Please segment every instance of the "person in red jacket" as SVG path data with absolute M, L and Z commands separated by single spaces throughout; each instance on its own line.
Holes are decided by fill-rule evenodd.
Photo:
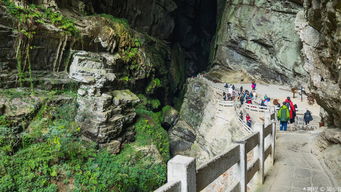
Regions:
M 296 114 L 296 110 L 294 105 L 290 98 L 291 97 L 287 97 L 287 99 L 283 102 L 285 102 L 289 110 L 290 114 L 290 123 L 294 123 Z
M 251 128 L 252 123 L 251 118 L 249 114 L 247 114 L 246 117 L 246 121 L 247 125 Z

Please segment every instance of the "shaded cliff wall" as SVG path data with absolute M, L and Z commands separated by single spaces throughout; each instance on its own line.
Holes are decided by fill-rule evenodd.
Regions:
M 210 0 L 150 0 L 141 2 L 137 0 L 115 0 L 113 1 L 102 0 L 98 1 L 92 1 L 92 4 L 96 13 L 106 13 L 118 17 L 127 19 L 130 25 L 135 29 L 171 43 L 170 46 L 174 47 L 173 50 L 177 52 L 183 52 L 183 63 L 186 76 L 192 76 L 208 68 L 210 49 L 212 39 L 216 31 L 217 16 L 219 11 L 222 6 L 222 1 Z M 218 1 L 220 5 L 218 8 Z

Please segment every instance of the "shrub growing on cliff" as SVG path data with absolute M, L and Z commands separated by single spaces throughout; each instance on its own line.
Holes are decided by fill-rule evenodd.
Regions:
M 132 143 L 126 144 L 120 154 L 111 154 L 104 149 L 98 150 L 94 143 L 83 142 L 79 137 L 79 130 L 77 124 L 73 121 L 77 110 L 74 102 L 56 105 L 48 105 L 47 103 L 42 106 L 33 119 L 27 131 L 21 134 L 21 145 L 19 150 L 14 152 L 11 148 L 7 148 L 14 153 L 9 153 L 4 148 L 0 148 L 0 191 L 57 191 L 62 189 L 66 189 L 72 191 L 111 191 L 132 192 L 139 191 L 143 192 L 151 191 L 155 189 L 166 181 L 166 162 L 169 158 L 169 145 L 167 132 L 160 126 L 161 112 L 156 113 L 149 111 L 142 106 L 137 111 L 139 118 L 135 125 L 136 133 L 136 141 Z M 45 94 L 47 102 L 59 93 L 54 91 Z M 8 125 L 6 117 L 0 116 L 0 124 L 4 126 Z M 7 140 L 2 147 L 8 147 L 9 141 Z M 75 96 L 71 92 L 66 95 Z
M 127 19 L 123 18 L 118 18 L 108 14 L 98 14 L 98 16 L 103 17 L 109 19 L 114 22 L 117 23 L 124 25 L 125 27 L 129 27 L 129 23 L 128 23 Z
M 73 21 L 65 17 L 60 13 L 50 9 L 48 9 L 32 4 L 24 7 L 20 6 L 16 6 L 13 1 L 7 0 L 0 1 L 0 5 L 5 5 L 7 12 L 15 18 L 17 19 L 16 31 L 18 32 L 18 39 L 16 51 L 16 55 L 19 85 L 23 86 L 25 81 L 28 81 L 33 93 L 33 84 L 30 59 L 30 51 L 34 48 L 31 44 L 34 36 L 38 30 L 40 24 L 51 24 L 60 29 L 61 29 L 63 34 L 70 35 L 79 35 L 79 30 L 75 26 Z
M 146 89 L 146 93 L 149 94 L 153 94 L 155 90 L 156 89 L 162 86 L 161 81 L 160 79 L 156 78 L 152 80 L 149 84 Z
M 33 35 L 30 26 L 32 27 L 32 24 L 51 24 L 61 29 L 65 32 L 72 35 L 76 35 L 80 32 L 75 26 L 74 22 L 70 19 L 62 15 L 62 14 L 51 9 L 47 9 L 43 7 L 34 5 L 36 4 L 31 4 L 25 7 L 17 6 L 9 0 L 2 0 L 0 3 L 5 5 L 8 12 L 13 16 L 18 19 L 19 23 L 23 24 L 22 30 L 26 30 L 24 34 L 29 35 Z

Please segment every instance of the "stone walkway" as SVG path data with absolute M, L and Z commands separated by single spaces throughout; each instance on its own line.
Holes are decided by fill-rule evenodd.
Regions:
M 314 132 L 277 132 L 276 155 L 275 165 L 271 169 L 267 171 L 268 174 L 265 179 L 265 184 L 256 190 L 258 192 L 319 192 L 337 190 L 338 188 L 333 185 L 334 181 L 330 178 L 321 164 L 311 152 L 313 144 Z

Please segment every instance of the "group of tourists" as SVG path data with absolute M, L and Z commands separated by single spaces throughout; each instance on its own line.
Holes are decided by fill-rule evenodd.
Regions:
M 293 123 L 295 122 L 295 119 L 297 110 L 297 106 L 296 104 L 294 105 L 289 96 L 287 98 L 282 104 L 282 105 L 278 111 L 277 116 L 277 117 L 280 122 L 280 130 L 283 131 L 287 131 L 288 122 Z M 308 110 L 306 110 L 306 111 L 303 118 L 305 122 L 305 125 L 308 125 L 313 119 L 311 112 Z
M 252 81 L 251 86 L 251 91 L 244 89 L 242 85 L 238 91 L 235 86 L 236 85 L 224 83 L 224 87 L 226 88 L 226 92 L 223 92 L 223 101 L 234 101 L 237 97 L 241 105 L 245 103 L 252 104 L 255 99 L 257 99 L 256 89 L 256 85 L 255 81 Z M 287 131 L 288 123 L 294 124 L 297 110 L 297 105 L 293 103 L 290 97 L 287 97 L 281 106 L 277 99 L 274 99 L 273 104 L 279 108 L 277 113 L 277 117 L 280 122 L 280 131 Z M 250 128 L 252 124 L 251 116 L 248 113 L 244 116 L 243 112 L 240 112 L 240 119 L 245 120 L 246 123 Z M 304 114 L 304 119 L 306 126 L 313 120 L 311 112 L 308 109 Z M 271 98 L 266 95 L 260 101 L 259 105 L 266 107 L 270 105 Z
M 241 106 L 242 105 L 245 103 L 252 104 L 255 99 L 257 98 L 256 89 L 256 84 L 254 80 L 251 85 L 251 91 L 247 90 L 244 90 L 243 86 L 240 87 L 238 91 L 235 86 L 236 85 L 225 83 L 224 86 L 226 88 L 226 92 L 223 92 L 223 100 L 226 101 L 232 101 L 236 99 L 237 97 L 240 102 Z M 252 121 L 250 115 L 247 113 L 244 118 L 244 116 L 242 112 L 240 112 L 240 119 L 244 120 L 245 119 L 246 124 L 251 128 L 252 124 Z
M 245 119 L 247 126 L 251 128 L 252 124 L 252 121 L 250 116 L 248 112 L 245 117 Z M 244 120 L 244 116 L 242 111 L 240 111 L 240 119 L 243 120 Z
M 235 99 L 238 94 L 235 88 L 235 85 L 231 84 L 224 83 L 226 84 L 224 86 L 227 90 L 227 92 L 223 92 L 223 100 L 226 101 L 231 101 L 235 100 Z
M 238 96 L 241 105 L 245 104 L 244 103 L 244 102 L 248 104 L 252 104 L 253 101 L 257 96 L 255 91 L 241 90 L 239 93 L 239 98 Z M 241 88 L 242 90 L 242 87 Z
M 266 94 L 262 100 L 261 99 L 260 106 L 262 106 L 267 107 L 269 104 L 271 100 L 270 97 L 269 98 Z

